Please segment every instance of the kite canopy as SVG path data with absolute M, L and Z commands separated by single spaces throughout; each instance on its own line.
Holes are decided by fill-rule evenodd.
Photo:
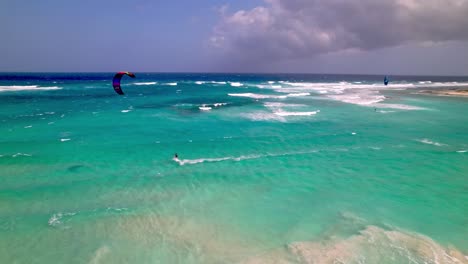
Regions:
M 386 75 L 384 79 L 384 84 L 387 85 L 388 85 L 389 81 L 388 77 Z
M 119 95 L 124 95 L 123 91 L 122 90 L 120 85 L 121 79 L 124 75 L 127 75 L 131 77 L 131 78 L 135 78 L 136 77 L 133 73 L 129 72 L 120 72 L 116 73 L 113 79 L 113 87 L 116 93 L 121 94 Z

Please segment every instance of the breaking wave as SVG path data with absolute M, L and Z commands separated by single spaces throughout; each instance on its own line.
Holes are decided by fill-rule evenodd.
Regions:
M 426 139 L 421 139 L 416 141 L 426 144 L 438 146 L 438 147 L 447 146 L 446 144 L 441 143 L 433 141 L 430 140 L 425 138 Z
M 227 95 L 234 97 L 246 97 L 254 99 L 284 99 L 290 97 L 298 97 L 307 96 L 311 94 L 309 93 L 289 93 L 286 95 L 270 95 L 266 94 L 246 93 L 230 93 Z
M 154 85 L 158 83 L 156 82 L 139 82 L 135 83 L 132 84 L 140 86 L 147 85 Z
M 200 106 L 199 109 L 203 111 L 208 111 L 212 109 L 213 108 L 205 105 L 202 106 Z
M 7 91 L 35 91 L 54 90 L 59 90 L 63 88 L 57 86 L 45 87 L 40 87 L 36 85 L 19 86 L 13 85 L 15 86 L 0 86 L 0 92 Z
M 230 82 L 230 85 L 234 87 L 239 87 L 243 86 L 243 84 L 239 82 Z
M 281 116 L 308 116 L 315 115 L 321 111 L 319 110 L 315 111 L 303 112 L 289 112 L 281 110 L 273 113 L 276 115 Z
M 468 86 L 468 83 L 446 82 L 432 82 L 426 81 L 422 82 L 410 83 L 403 82 L 399 83 L 393 83 L 387 86 L 383 84 L 374 83 L 350 82 L 316 83 L 308 82 L 294 82 L 280 81 L 279 83 L 284 87 L 277 88 L 270 84 L 260 85 L 257 87 L 262 88 L 270 89 L 280 93 L 285 93 L 292 97 L 292 92 L 297 94 L 306 93 L 311 93 L 320 94 L 330 99 L 337 101 L 364 106 L 380 107 L 409 110 L 421 110 L 425 108 L 413 106 L 399 105 L 390 104 L 378 105 L 387 98 L 380 91 L 403 90 L 417 88 L 458 87 L 464 87 Z
M 64 222 L 68 221 L 72 216 L 76 215 L 76 213 L 75 212 L 69 213 L 62 213 L 58 212 L 60 213 L 56 213 L 51 216 L 48 221 L 49 226 L 55 227 L 60 225 Z

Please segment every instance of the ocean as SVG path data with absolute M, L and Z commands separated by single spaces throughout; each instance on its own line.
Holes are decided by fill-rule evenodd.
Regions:
M 0 263 L 468 263 L 468 97 L 438 96 L 421 92 L 468 87 L 468 77 L 390 76 L 389 86 L 383 84 L 383 76 L 350 75 L 262 74 L 136 73 L 136 79 L 122 77 L 123 96 L 116 94 L 112 87 L 113 73 L 0 73 L 0 259 Z

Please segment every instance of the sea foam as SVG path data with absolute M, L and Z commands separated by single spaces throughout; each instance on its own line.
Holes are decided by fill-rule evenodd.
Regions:
M 141 86 L 150 85 L 154 85 L 158 83 L 156 82 L 136 82 L 138 83 L 133 83 L 134 85 Z
M 422 139 L 416 140 L 422 143 L 427 144 L 438 146 L 438 147 L 447 146 L 446 144 L 441 143 L 429 140 L 430 139 L 424 138 L 426 139 Z
M 62 89 L 62 88 L 57 86 L 45 87 L 40 87 L 36 85 L 32 85 L 20 86 L 15 85 L 11 86 L 0 86 L 0 92 L 5 91 L 31 91 L 58 90 Z

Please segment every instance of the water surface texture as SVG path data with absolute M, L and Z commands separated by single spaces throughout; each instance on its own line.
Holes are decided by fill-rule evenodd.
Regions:
M 123 96 L 116 95 L 112 87 L 113 73 L 0 74 L 0 263 L 468 263 L 468 98 L 422 94 L 421 90 L 459 89 L 468 87 L 468 78 L 390 76 L 390 85 L 384 86 L 382 76 L 339 75 L 160 74 L 136 73 L 136 79 L 122 78 Z M 174 153 L 178 153 L 179 159 L 173 160 Z

